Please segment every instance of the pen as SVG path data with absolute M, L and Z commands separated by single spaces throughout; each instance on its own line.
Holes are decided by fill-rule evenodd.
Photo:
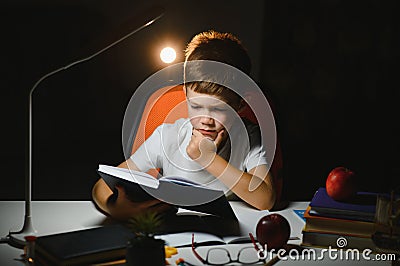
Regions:
M 275 256 L 269 261 L 264 264 L 264 266 L 271 266 L 278 262 L 280 259 L 278 255 L 276 256 Z

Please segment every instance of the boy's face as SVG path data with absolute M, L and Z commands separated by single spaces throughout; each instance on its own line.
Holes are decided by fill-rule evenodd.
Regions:
M 215 95 L 211 95 L 203 93 L 196 92 L 191 89 L 187 88 L 186 90 L 186 94 L 188 105 L 188 113 L 192 126 L 205 136 L 214 140 L 215 140 L 219 132 L 224 129 L 229 130 L 236 116 L 238 116 L 235 110 L 225 102 L 219 98 Z

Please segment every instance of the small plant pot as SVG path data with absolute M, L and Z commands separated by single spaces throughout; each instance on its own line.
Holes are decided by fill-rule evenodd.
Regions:
M 139 238 L 131 239 L 128 243 L 126 253 L 126 265 L 131 266 L 144 265 L 165 266 L 165 244 L 164 240 L 145 237 L 143 238 Z

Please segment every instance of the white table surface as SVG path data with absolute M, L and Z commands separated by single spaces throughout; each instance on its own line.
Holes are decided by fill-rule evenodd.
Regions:
M 88 228 L 98 226 L 106 221 L 106 217 L 95 208 L 94 204 L 90 201 L 33 201 L 32 208 L 33 225 L 38 232 L 37 236 Z M 20 230 L 23 222 L 24 212 L 24 201 L 0 201 L 0 237 L 6 236 L 9 231 L 16 231 Z M 292 211 L 298 209 L 304 210 L 307 206 L 309 202 L 292 202 L 285 210 L 279 211 L 290 223 L 292 237 L 299 237 L 299 240 L 290 240 L 289 243 L 294 244 L 301 244 L 301 231 L 305 222 Z M 326 258 L 322 261 L 318 260 L 314 261 L 302 260 L 280 260 L 274 265 L 314 265 L 323 263 L 326 265 L 356 265 L 390 265 L 389 261 L 376 261 L 372 260 L 368 261 L 363 260 L 359 261 L 345 260 L 332 260 Z M 23 253 L 23 250 L 15 248 L 3 243 L 0 246 L 0 266 L 15 266 L 20 266 L 25 264 L 18 260 Z M 179 248 L 178 254 L 169 259 L 170 264 L 175 266 L 175 260 L 181 257 L 192 263 L 198 265 L 202 265 L 192 254 L 191 248 Z M 241 225 L 247 226 L 251 223 L 256 224 L 256 221 L 248 221 L 249 217 L 240 217 L 241 209 L 246 208 L 245 205 L 235 201 L 232 206 L 242 223 Z M 234 251 L 248 244 L 235 245 L 227 245 L 226 249 Z M 321 249 L 315 249 L 318 253 Z

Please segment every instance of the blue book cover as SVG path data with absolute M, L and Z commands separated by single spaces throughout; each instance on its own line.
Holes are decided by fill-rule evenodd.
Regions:
M 317 191 L 312 199 L 310 203 L 311 209 L 322 216 L 336 217 L 335 216 L 342 218 L 347 217 L 350 219 L 355 218 L 365 218 L 368 220 L 372 220 L 375 214 L 376 204 L 378 193 L 366 192 L 358 192 L 355 198 L 349 201 L 343 202 L 334 200 L 327 194 L 326 189 L 321 187 Z
M 296 209 L 292 211 L 301 219 L 305 222 L 306 222 L 306 220 L 304 216 L 305 211 L 304 209 L 300 210 Z

